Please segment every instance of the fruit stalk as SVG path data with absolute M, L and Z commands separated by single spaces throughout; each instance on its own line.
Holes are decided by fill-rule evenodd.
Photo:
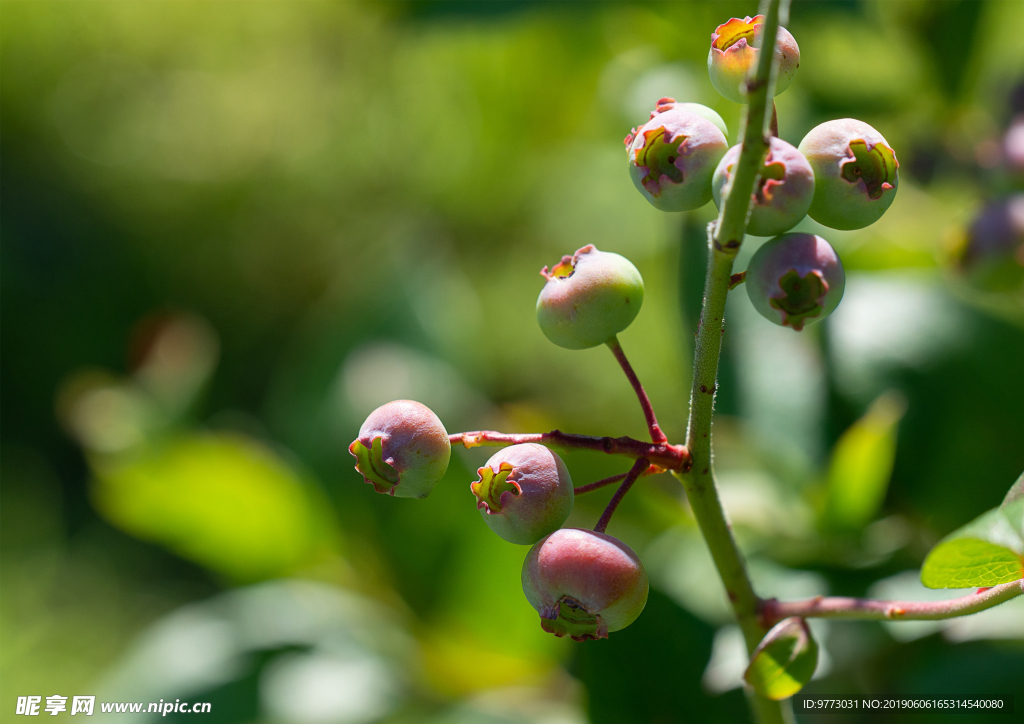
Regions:
M 601 437 L 567 433 L 557 430 L 545 433 L 512 434 L 486 430 L 457 433 L 449 435 L 451 445 L 461 444 L 467 448 L 483 446 L 504 446 L 528 443 L 537 443 L 562 449 L 583 449 L 615 455 L 620 455 L 636 459 L 647 458 L 650 463 L 665 470 L 686 471 L 690 466 L 690 454 L 685 446 L 666 443 L 648 443 L 628 437 Z
M 768 101 L 771 96 L 773 52 L 761 52 L 754 77 L 747 80 L 748 105 L 742 135 L 742 146 L 731 184 L 727 187 L 718 220 L 709 226 L 710 250 L 703 304 L 696 343 L 687 438 L 687 447 L 692 457 L 692 470 L 686 475 L 677 474 L 685 489 L 694 515 L 711 553 L 746 641 L 748 652 L 753 652 L 766 631 L 759 621 L 759 601 L 753 589 L 742 554 L 738 548 L 721 502 L 712 469 L 711 422 L 724 323 L 723 316 L 732 274 L 733 263 L 744 237 L 753 193 L 769 147 L 767 133 L 771 111 Z M 781 14 L 788 10 L 789 0 L 764 0 L 761 11 L 765 17 L 761 49 L 775 48 Z M 777 703 L 751 693 L 750 703 L 756 719 L 762 723 L 787 721 L 786 709 Z
M 612 484 L 625 478 L 628 473 L 622 473 L 599 480 L 593 483 L 588 484 L 581 486 L 574 487 L 574 495 L 579 495 L 597 490 Z
M 869 620 L 942 620 L 979 612 L 1024 594 L 1024 580 L 1017 580 L 978 591 L 963 597 L 942 601 L 917 602 L 913 601 L 894 601 L 839 597 L 817 597 L 801 601 L 781 602 L 775 599 L 761 601 L 761 617 L 766 626 L 790 616 Z
M 605 532 L 613 514 L 621 501 L 632 486 L 641 475 L 648 469 L 649 462 L 646 458 L 641 458 L 636 461 L 631 469 L 626 475 L 622 483 L 610 501 L 595 527 L 595 532 L 601 533 Z
M 644 413 L 645 419 L 653 442 L 658 443 L 667 442 L 667 438 L 658 424 L 652 404 L 645 390 L 639 380 L 627 358 L 616 336 L 606 343 L 619 363 L 634 389 Z

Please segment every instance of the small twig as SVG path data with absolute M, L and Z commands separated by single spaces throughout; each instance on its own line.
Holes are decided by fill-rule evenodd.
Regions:
M 666 442 L 667 438 L 658 424 L 650 399 L 635 373 L 616 337 L 614 337 L 606 343 L 625 373 L 635 391 L 641 405 L 652 440 L 654 443 Z
M 597 490 L 619 481 L 626 477 L 628 473 L 624 473 L 613 476 L 585 485 L 574 488 L 574 495 L 579 495 Z M 663 473 L 667 472 L 666 469 L 656 465 L 651 465 L 639 476 L 641 477 Z
M 839 597 L 818 597 L 801 601 L 781 602 L 775 599 L 761 600 L 759 613 L 766 626 L 791 616 L 870 620 L 942 620 L 979 612 L 1024 594 L 1024 581 L 1019 580 L 988 588 L 969 595 L 949 600 L 925 602 L 880 600 Z
M 579 495 L 603 488 L 625 478 L 627 474 L 623 473 L 600 480 L 586 485 L 580 486 L 574 488 L 574 495 Z
M 649 462 L 646 458 L 641 458 L 636 461 L 615 493 L 600 518 L 594 529 L 595 532 L 604 533 L 610 521 L 613 514 L 621 501 L 632 486 L 641 475 L 648 469 Z
M 743 271 L 738 273 L 732 274 L 730 278 L 728 288 L 730 291 L 734 289 L 738 286 L 742 284 L 746 281 L 746 276 L 747 272 Z
M 770 123 L 769 130 L 770 135 L 777 138 L 779 134 L 778 133 L 778 119 L 776 106 L 774 100 L 772 100 L 772 114 Z
M 666 470 L 685 472 L 689 470 L 691 465 L 690 453 L 684 445 L 673 445 L 667 442 L 649 443 L 626 437 L 599 437 L 567 433 L 556 430 L 546 433 L 511 434 L 494 431 L 477 431 L 457 433 L 449 435 L 450 444 L 462 444 L 467 448 L 482 446 L 503 446 L 527 443 L 537 443 L 565 449 L 584 449 L 608 454 L 647 459 L 649 463 Z

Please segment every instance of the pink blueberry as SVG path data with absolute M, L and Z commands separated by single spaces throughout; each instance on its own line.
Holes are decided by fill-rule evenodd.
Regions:
M 805 217 L 813 199 L 815 187 L 813 170 L 807 160 L 796 147 L 778 138 L 772 137 L 768 154 L 761 172 L 759 184 L 753 196 L 753 205 L 748 224 L 748 233 L 758 236 L 773 236 L 788 231 Z M 724 187 L 731 181 L 735 164 L 738 159 L 741 147 L 737 145 L 730 149 L 719 164 L 714 174 L 713 189 L 715 204 L 721 209 Z
M 479 508 L 485 522 L 499 536 L 509 542 L 522 545 L 532 545 L 546 535 L 556 530 L 565 522 L 573 508 L 574 496 L 572 479 L 562 459 L 543 445 L 528 443 L 505 448 L 494 455 L 478 470 L 479 480 L 471 484 L 471 490 L 477 499 Z
M 1024 282 L 1024 193 L 1019 193 L 988 204 L 977 214 L 964 235 L 955 259 L 959 270 L 972 286 L 984 291 L 995 292 L 1007 292 L 1019 288 Z
M 712 36 L 712 42 L 708 58 L 708 68 L 711 81 L 716 90 L 724 97 L 736 103 L 747 103 L 743 85 L 746 78 L 758 61 L 764 16 L 758 15 L 754 17 L 734 18 L 717 27 Z M 779 27 L 775 53 L 779 67 L 775 88 L 775 95 L 782 93 L 791 83 L 799 66 L 800 56 L 799 48 L 793 36 L 784 28 Z
M 808 323 L 823 319 L 835 309 L 841 300 L 845 285 L 845 275 L 840 259 L 829 243 L 819 236 L 805 233 L 790 233 L 770 239 L 756 251 L 747 268 L 745 284 L 749 298 L 757 311 L 774 323 L 800 331 Z
M 696 113 L 692 104 L 677 104 L 672 98 L 662 98 L 646 124 L 632 130 L 625 140 L 629 162 L 630 175 L 636 187 L 651 204 L 662 211 L 685 211 L 699 208 L 711 200 L 711 180 L 715 167 L 728 148 L 720 116 L 717 123 L 712 119 L 718 115 L 708 108 Z
M 542 629 L 560 637 L 567 635 L 576 640 L 607 638 L 609 632 L 621 630 L 637 619 L 646 604 L 649 590 L 648 576 L 639 558 L 627 545 L 608 535 L 587 530 L 570 528 L 558 530 L 540 541 L 530 550 L 523 565 L 522 578 L 524 592 L 531 605 L 540 613 Z
M 360 429 L 358 438 L 349 445 L 349 452 L 358 459 L 355 468 L 379 492 L 398 497 L 425 498 L 447 471 L 451 449 L 448 435 L 441 421 L 429 408 L 418 402 L 407 400 L 398 400 L 383 405 L 370 414 Z

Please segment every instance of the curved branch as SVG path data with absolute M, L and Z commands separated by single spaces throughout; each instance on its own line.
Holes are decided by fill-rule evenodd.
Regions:
M 503 446 L 527 443 L 537 443 L 564 449 L 583 449 L 615 455 L 620 455 L 636 459 L 646 458 L 651 464 L 667 470 L 684 472 L 690 469 L 691 460 L 687 446 L 671 444 L 667 442 L 649 443 L 626 437 L 600 437 L 566 433 L 555 430 L 545 433 L 510 434 L 493 431 L 475 431 L 452 434 L 448 436 L 452 445 L 461 443 L 467 448 L 482 446 Z
M 1024 594 L 1024 579 L 984 589 L 963 597 L 941 601 L 924 602 L 896 601 L 838 597 L 817 597 L 802 601 L 781 602 L 775 599 L 763 600 L 760 604 L 760 616 L 766 626 L 791 616 L 869 620 L 942 620 L 971 614 L 987 609 Z

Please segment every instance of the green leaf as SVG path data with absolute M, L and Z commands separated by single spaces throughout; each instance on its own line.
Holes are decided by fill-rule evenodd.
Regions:
M 776 624 L 765 636 L 752 654 L 750 663 L 743 677 L 761 696 L 779 701 L 793 696 L 811 679 L 817 666 L 819 649 L 805 621 L 799 617 L 790 617 Z
M 1024 496 L 1013 499 L 1008 495 L 1008 503 L 987 512 L 945 538 L 930 552 L 923 565 L 921 575 L 922 584 L 930 588 L 962 588 L 997 585 L 1024 578 Z M 1011 494 L 1017 487 L 1016 483 Z
M 872 520 L 883 503 L 891 475 L 896 450 L 897 426 L 905 411 L 905 401 L 896 393 L 886 393 L 878 398 L 870 407 L 865 415 L 844 432 L 834 448 L 827 478 L 825 510 L 825 518 L 828 523 L 839 528 L 859 528 Z
M 113 523 L 132 535 L 161 544 L 175 553 L 236 580 L 251 581 L 285 574 L 330 554 L 335 544 L 334 523 L 318 490 L 270 448 L 238 434 L 186 434 L 114 459 L 92 459 L 95 478 L 91 494 L 98 510 Z

